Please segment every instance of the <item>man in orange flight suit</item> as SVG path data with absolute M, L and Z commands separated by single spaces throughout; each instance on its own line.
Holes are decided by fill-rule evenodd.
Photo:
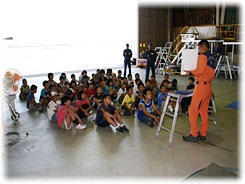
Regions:
M 208 109 L 210 100 L 212 96 L 212 92 L 211 81 L 214 80 L 215 76 L 216 61 L 215 60 L 211 55 L 209 51 L 209 45 L 208 41 L 204 40 L 202 40 L 198 43 L 199 55 L 197 63 L 197 68 L 194 70 L 190 71 L 186 71 L 186 75 L 188 75 L 192 74 L 195 76 L 196 80 L 196 85 L 193 94 L 191 104 L 188 111 L 189 113 L 189 119 L 191 130 L 189 135 L 185 136 L 183 136 L 183 140 L 187 141 L 188 142 L 197 142 L 200 140 L 205 140 L 206 138 L 206 133 L 208 129 L 208 124 L 209 120 L 208 115 Z M 200 131 L 198 131 L 198 117 L 199 113 L 200 113 L 202 121 L 200 129 Z

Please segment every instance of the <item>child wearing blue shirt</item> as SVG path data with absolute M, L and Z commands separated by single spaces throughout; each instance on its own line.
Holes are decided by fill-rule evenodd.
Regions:
M 162 102 L 166 100 L 168 93 L 166 93 L 166 89 L 167 89 L 165 85 L 162 84 L 160 87 L 160 93 L 158 95 L 158 108 L 161 112 L 162 108 Z
M 153 102 L 152 97 L 152 93 L 150 89 L 148 88 L 147 88 L 143 90 L 144 99 L 141 100 L 139 104 L 138 112 L 137 116 L 140 121 L 146 123 L 148 126 L 153 127 L 154 127 L 154 125 L 159 123 L 160 118 L 161 114 L 159 110 L 155 104 Z

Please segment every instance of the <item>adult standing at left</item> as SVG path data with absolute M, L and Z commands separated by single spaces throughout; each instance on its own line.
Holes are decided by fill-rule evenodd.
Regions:
M 130 48 L 129 50 L 129 45 L 127 42 L 126 47 L 127 48 L 123 51 L 124 61 L 124 77 L 126 77 L 126 71 L 128 65 L 129 70 L 129 74 L 131 74 L 131 62 L 132 52 Z

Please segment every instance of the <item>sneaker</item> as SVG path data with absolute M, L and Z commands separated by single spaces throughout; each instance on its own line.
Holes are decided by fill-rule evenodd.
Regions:
M 42 107 L 37 110 L 42 113 L 43 111 L 44 113 L 44 108 Z
M 129 130 L 125 125 L 121 128 L 123 128 L 125 132 L 129 132 Z
M 83 125 L 79 124 L 77 126 L 76 124 L 76 129 L 85 129 L 87 126 L 88 125 L 82 124 Z
M 155 124 L 152 122 L 147 122 L 147 125 L 151 127 L 154 127 Z
M 91 115 L 91 121 L 95 121 L 96 119 L 96 114 L 92 114 L 94 115 Z
M 197 137 L 195 137 L 190 134 L 187 136 L 183 136 L 183 140 L 187 142 L 198 142 L 199 140 L 199 138 Z
M 197 137 L 201 140 L 203 141 L 206 140 L 206 136 L 203 136 L 199 133 L 201 132 L 198 132 L 198 136 Z
M 116 132 L 122 133 L 124 130 L 124 128 L 119 126 L 120 127 L 116 128 Z

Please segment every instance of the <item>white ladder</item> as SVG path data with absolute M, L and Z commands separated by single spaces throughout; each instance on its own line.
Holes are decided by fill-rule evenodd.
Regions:
M 190 97 L 194 94 L 192 93 L 188 95 L 183 95 L 177 94 L 173 92 L 174 93 L 168 93 L 167 99 L 166 99 L 162 113 L 158 126 L 155 137 L 157 139 L 159 136 L 160 130 L 162 129 L 168 132 L 169 132 L 170 136 L 169 139 L 168 146 L 172 146 L 173 142 L 173 138 L 176 124 L 179 108 L 179 104 L 180 104 L 183 98 Z M 218 125 L 216 117 L 216 110 L 213 95 L 211 99 L 212 103 L 212 107 L 211 108 L 213 112 L 214 118 L 212 119 L 210 118 L 216 126 L 218 132 L 219 131 L 220 131 L 219 125 Z M 173 128 L 169 129 L 163 126 L 163 122 L 165 115 L 167 115 L 173 118 L 172 127 Z M 169 104 L 170 99 L 176 101 L 176 104 L 174 114 L 167 112 L 168 102 Z
M 156 73 L 160 72 L 161 76 L 163 73 L 163 69 L 165 68 L 167 60 L 168 57 L 171 52 L 171 50 L 173 43 L 171 42 L 166 42 L 164 47 L 163 48 L 161 47 L 157 47 L 156 46 L 155 51 L 158 51 L 158 55 L 156 59 L 156 61 L 160 60 L 159 61 L 158 65 L 156 69 Z
M 234 71 L 233 65 L 230 64 L 229 60 L 228 55 L 220 55 L 215 71 L 216 73 L 215 78 L 217 78 L 222 68 L 224 71 L 225 77 L 227 80 L 227 72 L 229 73 L 230 79 L 233 79 L 232 74 L 232 72 L 234 76 L 236 79 L 235 69 Z

